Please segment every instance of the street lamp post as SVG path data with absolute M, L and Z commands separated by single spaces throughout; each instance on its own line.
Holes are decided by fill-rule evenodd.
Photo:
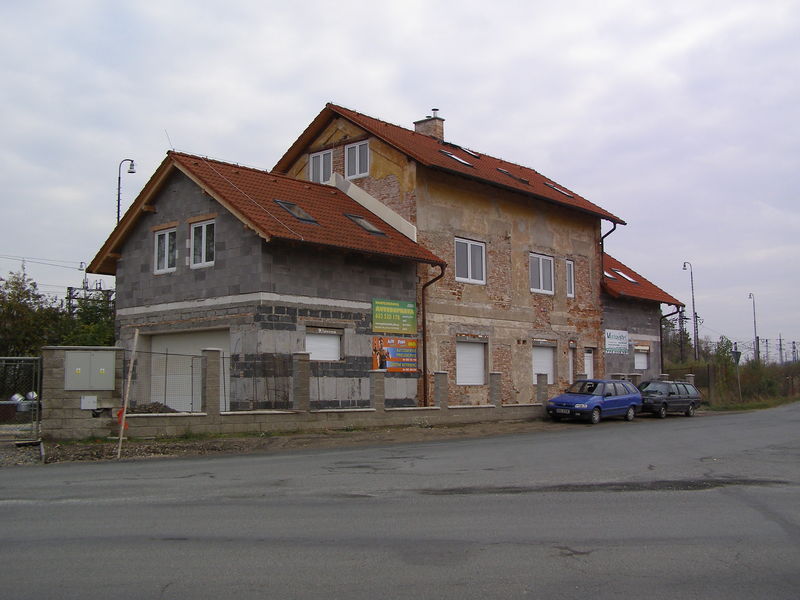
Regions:
M 754 358 L 756 362 L 760 362 L 760 356 L 759 339 L 757 334 L 756 321 L 756 314 L 755 297 L 753 293 L 749 293 L 749 298 L 752 299 L 753 311 L 754 333 Z
M 135 173 L 135 164 L 133 159 L 124 159 L 119 163 L 118 172 L 118 177 L 117 200 L 117 224 L 120 220 L 121 196 L 121 171 L 123 163 L 130 162 L 129 167 L 127 173 L 131 174 Z
M 691 263 L 686 260 L 683 264 L 683 270 L 687 270 L 687 265 L 690 273 L 691 293 L 692 299 L 693 321 L 694 349 L 694 357 L 695 361 L 699 361 L 699 348 L 697 315 L 695 307 L 695 298 L 693 278 L 693 271 Z

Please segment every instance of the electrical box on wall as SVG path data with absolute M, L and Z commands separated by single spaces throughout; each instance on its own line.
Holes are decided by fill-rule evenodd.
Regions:
M 116 351 L 65 351 L 65 390 L 115 390 L 115 365 Z

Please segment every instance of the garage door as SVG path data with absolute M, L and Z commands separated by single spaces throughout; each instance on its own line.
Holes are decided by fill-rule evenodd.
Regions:
M 203 349 L 212 348 L 222 349 L 223 355 L 223 366 L 227 365 L 230 354 L 230 330 L 209 330 L 204 331 L 154 335 L 150 337 L 151 346 L 150 401 L 161 403 L 175 410 L 183 412 L 199 412 L 201 408 L 201 354 Z M 229 410 L 229 384 L 226 377 L 228 368 L 222 368 L 220 375 L 220 410 Z

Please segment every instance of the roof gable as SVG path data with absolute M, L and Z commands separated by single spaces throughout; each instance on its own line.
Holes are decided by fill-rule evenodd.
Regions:
M 608 254 L 603 254 L 603 267 L 604 273 L 602 281 L 602 289 L 611 296 L 617 298 L 627 298 L 657 302 L 682 307 L 684 304 L 661 289 L 639 274 Z
M 355 124 L 408 156 L 419 164 L 518 192 L 542 200 L 591 214 L 615 223 L 626 224 L 623 220 L 552 180 L 532 169 L 484 154 L 368 116 L 334 104 L 328 103 L 273 168 L 274 172 L 287 173 L 292 164 L 306 151 L 308 147 L 333 119 L 341 117 Z
M 156 210 L 152 203 L 167 176 L 176 168 L 266 241 L 279 240 L 310 244 L 436 265 L 445 265 L 444 261 L 406 236 L 335 187 L 303 181 L 252 168 L 182 153 L 170 151 L 89 266 L 87 271 L 111 275 L 115 273 L 117 254 L 142 212 Z M 366 229 L 360 223 L 359 217 L 368 221 L 379 233 Z

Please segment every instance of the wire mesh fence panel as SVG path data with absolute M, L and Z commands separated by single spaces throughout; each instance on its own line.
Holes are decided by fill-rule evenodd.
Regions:
M 237 355 L 229 358 L 227 367 L 229 390 L 228 403 L 230 411 L 271 410 L 284 410 L 291 409 L 291 355 L 266 354 L 243 358 Z
M 0 439 L 11 440 L 38 440 L 42 405 L 40 396 L 41 386 L 41 359 L 36 357 L 1 357 L 0 362 Z
M 202 356 L 161 353 L 138 352 L 133 372 L 129 402 L 129 413 L 151 413 L 202 412 Z M 126 354 L 125 375 L 129 372 L 130 356 Z

